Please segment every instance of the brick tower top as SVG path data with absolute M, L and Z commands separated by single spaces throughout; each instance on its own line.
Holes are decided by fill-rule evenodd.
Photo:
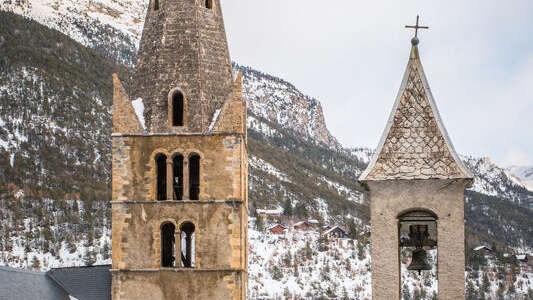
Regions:
M 144 116 L 146 120 L 146 126 L 149 133 L 201 133 L 206 132 L 224 103 L 232 94 L 234 85 L 231 64 L 220 2 L 222 0 L 151 0 L 145 21 L 132 88 L 133 99 L 142 98 L 145 106 Z

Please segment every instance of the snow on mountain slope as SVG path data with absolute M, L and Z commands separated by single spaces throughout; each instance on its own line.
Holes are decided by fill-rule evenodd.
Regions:
M 462 156 L 462 158 L 468 168 L 474 173 L 475 179 L 471 190 L 491 196 L 497 196 L 516 203 L 522 205 L 524 201 L 533 195 L 522 182 L 509 171 L 496 165 L 488 157 L 482 158 L 475 158 L 467 156 Z
M 27 0 L 23 1 L 15 0 L 3 0 L 0 4 L 0 9 L 4 11 L 10 11 L 35 20 L 46 26 L 59 31 L 69 36 L 81 44 L 98 50 L 122 63 L 133 65 L 144 22 L 144 17 L 147 7 L 148 0 L 135 1 L 131 0 Z
M 284 128 L 291 129 L 299 135 L 307 139 L 335 149 L 342 149 L 341 145 L 331 134 L 327 128 L 321 104 L 317 100 L 303 94 L 291 84 L 279 78 L 274 77 L 252 69 L 234 64 L 234 69 L 243 74 L 243 96 L 248 102 L 248 108 L 255 114 L 265 119 L 281 125 Z
M 319 232 L 313 230 L 308 232 L 292 230 L 283 235 L 278 235 L 260 232 L 249 226 L 249 239 L 251 247 L 249 253 L 249 299 L 371 299 L 371 280 L 369 246 L 358 247 L 358 241 L 350 239 L 321 239 Z M 254 223 L 252 218 L 250 224 Z
M 507 169 L 515 176 L 518 177 L 523 184 L 531 191 L 533 191 L 533 166 L 513 166 Z
M 31 18 L 44 25 L 57 30 L 67 35 L 84 45 L 95 49 L 121 63 L 133 66 L 135 62 L 135 56 L 141 35 L 148 1 L 118 0 L 37 0 L 19 1 L 10 0 L 0 3 L 0 9 L 13 12 Z M 250 110 L 257 115 L 266 119 L 277 123 L 312 141 L 320 143 L 340 150 L 340 145 L 327 129 L 321 105 L 318 101 L 302 94 L 292 85 L 282 80 L 246 67 L 235 66 L 236 70 L 243 72 L 243 95 L 248 101 Z

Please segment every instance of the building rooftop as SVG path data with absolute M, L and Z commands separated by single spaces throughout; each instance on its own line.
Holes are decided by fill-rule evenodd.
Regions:
M 413 43 L 409 60 L 402 82 L 401 87 L 396 99 L 385 130 L 383 134 L 378 147 L 369 165 L 359 179 L 363 181 L 415 179 L 448 179 L 473 178 L 472 174 L 464 165 L 456 153 L 444 126 L 432 94 L 420 60 L 418 49 L 418 43 Z
M 0 267 L 0 299 L 35 300 L 70 300 L 72 297 L 78 300 L 111 300 L 111 282 L 110 265 L 104 266 L 64 268 L 53 269 L 47 272 L 42 272 L 17 269 L 6 267 Z

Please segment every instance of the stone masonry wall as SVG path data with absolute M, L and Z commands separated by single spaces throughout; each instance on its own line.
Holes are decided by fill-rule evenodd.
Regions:
M 148 130 L 153 133 L 170 132 L 202 132 L 206 131 L 216 110 L 221 108 L 225 100 L 232 94 L 233 78 L 221 7 L 219 0 L 213 0 L 215 6 L 211 9 L 205 8 L 203 0 L 160 0 L 160 9 L 154 11 L 151 4 L 147 14 L 137 62 L 136 72 L 134 77 L 132 99 L 143 98 L 146 109 L 145 114 Z M 174 90 L 181 90 L 185 99 L 185 127 L 170 127 L 168 112 L 170 99 Z
M 405 180 L 375 181 L 365 182 L 370 190 L 371 206 L 371 215 L 372 288 L 373 300 L 400 300 L 400 278 L 398 244 L 398 216 L 407 210 L 417 208 L 430 210 L 438 216 L 437 224 L 438 240 L 438 281 L 439 300 L 456 300 L 465 298 L 464 283 L 464 270 L 465 266 L 464 253 L 464 189 L 469 183 L 469 179 L 451 180 Z
M 114 272 L 112 276 L 113 286 L 112 294 L 114 300 L 195 300 L 216 299 L 245 300 L 245 294 L 241 293 L 244 289 L 245 283 L 247 279 L 246 274 L 240 272 L 226 271 L 206 271 L 196 272 L 192 271 L 178 272 L 174 272 L 171 270 L 157 270 L 159 271 L 136 272 Z
M 167 171 L 171 170 L 172 156 L 179 153 L 184 156 L 184 198 L 188 198 L 188 156 L 193 153 L 200 154 L 200 200 L 211 200 L 242 199 L 242 191 L 245 187 L 241 179 L 242 174 L 247 172 L 243 150 L 244 136 L 237 134 L 215 134 L 213 135 L 197 135 L 125 136 L 114 136 L 112 140 L 113 164 L 112 172 L 113 194 L 113 200 L 154 200 L 156 191 L 155 156 L 159 153 L 165 154 L 167 158 Z
M 245 271 L 246 245 L 243 239 L 242 223 L 246 222 L 243 202 L 219 201 L 214 202 L 208 201 L 169 201 L 167 202 L 126 203 L 116 202 L 112 203 L 113 211 L 113 269 L 137 270 L 144 269 L 156 269 L 161 268 L 161 225 L 170 221 L 176 227 L 176 241 L 180 240 L 179 228 L 183 222 L 190 222 L 195 225 L 194 270 L 238 270 Z M 180 254 L 180 243 L 176 243 L 176 253 Z M 175 267 L 180 270 L 180 265 Z M 177 257 L 176 263 L 180 262 Z

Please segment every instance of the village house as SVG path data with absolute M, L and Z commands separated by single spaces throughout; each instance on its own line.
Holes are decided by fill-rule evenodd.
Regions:
M 347 237 L 347 233 L 341 228 L 338 226 L 333 226 L 333 227 L 325 231 L 324 234 L 326 237 L 337 238 L 343 238 Z
M 491 255 L 493 254 L 493 250 L 489 246 L 481 245 L 482 246 L 478 246 L 474 248 L 473 247 L 473 251 L 480 254 L 484 256 Z
M 307 220 L 305 221 L 301 221 L 294 224 L 293 227 L 295 230 L 302 231 L 307 231 L 315 229 L 318 227 L 318 221 L 316 220 Z
M 278 224 L 271 226 L 268 230 L 269 233 L 276 234 L 284 234 L 287 228 L 284 225 Z
M 258 209 L 256 210 L 257 214 L 257 216 L 262 218 L 265 220 L 280 220 L 283 212 L 282 208 L 279 208 L 275 209 Z

